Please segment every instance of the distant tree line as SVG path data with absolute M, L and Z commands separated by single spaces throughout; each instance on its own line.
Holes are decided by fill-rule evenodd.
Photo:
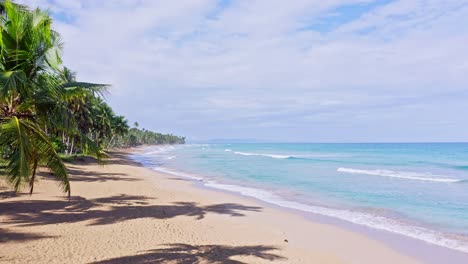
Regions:
M 136 128 L 130 128 L 124 116 L 116 115 L 108 104 L 103 99 L 102 95 L 108 91 L 109 85 L 84 82 L 76 80 L 76 73 L 63 66 L 61 57 L 62 43 L 59 33 L 52 29 L 52 20 L 48 13 L 39 9 L 31 10 L 25 6 L 16 4 L 8 0 L 0 1 L 0 148 L 2 174 L 6 176 L 17 192 L 27 183 L 32 194 L 38 166 L 45 166 L 59 180 L 64 191 L 70 194 L 70 185 L 67 171 L 62 157 L 79 154 L 92 156 L 100 160 L 107 156 L 104 149 L 115 147 L 127 147 L 145 144 L 171 144 L 184 143 L 184 138 L 171 135 L 165 135 Z
M 185 144 L 185 137 L 176 136 L 171 134 L 163 134 L 144 129 L 139 129 L 136 121 L 133 128 L 128 129 L 123 133 L 116 134 L 110 138 L 109 147 L 113 148 L 128 147 L 133 147 L 141 145 L 147 145 L 170 144 Z

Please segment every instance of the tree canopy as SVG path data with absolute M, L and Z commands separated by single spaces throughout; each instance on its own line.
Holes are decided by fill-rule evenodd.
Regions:
M 136 128 L 130 128 L 124 116 L 116 115 L 112 109 L 104 100 L 102 95 L 108 91 L 109 85 L 77 81 L 75 72 L 63 66 L 61 57 L 62 45 L 60 34 L 53 29 L 52 20 L 48 13 L 39 9 L 32 10 L 7 0 L 0 2 L 0 148 L 3 172 L 18 192 L 24 184 L 28 183 L 32 194 L 38 166 L 45 166 L 58 179 L 64 191 L 70 195 L 71 189 L 68 174 L 61 156 L 80 154 L 89 155 L 101 160 L 107 156 L 104 150 L 113 147 L 128 147 L 143 144 L 169 144 L 184 143 L 184 138 L 171 135 L 165 135 Z

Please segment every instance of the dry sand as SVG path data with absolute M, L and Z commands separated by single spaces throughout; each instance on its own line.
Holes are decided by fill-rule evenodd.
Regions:
M 311 222 L 296 214 L 270 207 L 243 197 L 196 187 L 189 181 L 155 172 L 126 159 L 124 153 L 112 153 L 112 159 L 104 166 L 87 163 L 77 163 L 69 165 L 72 182 L 72 196 L 69 201 L 59 189 L 56 182 L 45 176 L 39 177 L 33 195 L 10 196 L 4 182 L 0 184 L 0 263 L 216 263 L 417 263 L 417 261 L 398 252 L 371 238 L 335 226 Z

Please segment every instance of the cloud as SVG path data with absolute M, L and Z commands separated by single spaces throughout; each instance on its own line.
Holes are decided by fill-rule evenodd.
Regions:
M 182 134 L 194 139 L 219 138 L 263 138 L 279 140 L 324 141 L 375 141 L 468 140 L 467 123 L 458 113 L 466 106 L 468 61 L 468 28 L 461 26 L 468 22 L 468 6 L 466 1 L 361 1 L 357 0 L 287 1 L 152 1 L 148 0 L 102 1 L 85 0 L 75 1 L 44 0 L 22 2 L 48 9 L 56 19 L 55 26 L 65 40 L 64 62 L 78 72 L 81 80 L 110 83 L 114 86 L 109 101 L 114 108 L 147 128 Z

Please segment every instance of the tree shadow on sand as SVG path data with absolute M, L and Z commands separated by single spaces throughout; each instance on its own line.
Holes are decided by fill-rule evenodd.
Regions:
M 244 212 L 249 211 L 259 212 L 262 207 L 246 206 L 240 204 L 230 203 L 215 204 L 202 206 L 192 202 L 177 202 L 165 205 L 159 205 L 149 204 L 147 200 L 154 199 L 144 196 L 117 195 L 108 197 L 93 199 L 88 199 L 78 196 L 71 197 L 70 201 L 66 200 L 52 201 L 43 200 L 15 201 L 0 203 L 0 215 L 6 217 L 8 223 L 30 226 L 64 223 L 73 223 L 85 221 L 89 221 L 88 225 L 103 225 L 136 219 L 146 218 L 157 219 L 167 219 L 179 216 L 186 216 L 193 217 L 198 220 L 202 219 L 209 213 L 227 215 L 234 217 L 244 216 Z
M 24 233 L 11 231 L 6 229 L 0 228 L 0 244 L 4 243 L 13 242 L 34 240 L 46 238 L 51 238 L 51 236 L 45 236 L 40 234 L 30 233 Z
M 129 175 L 125 173 L 105 173 L 93 171 L 86 171 L 74 168 L 69 168 L 68 171 L 71 175 L 70 177 L 70 181 L 93 182 L 119 181 L 140 181 L 141 179 L 129 177 L 124 177 Z
M 119 151 L 109 151 L 108 153 L 111 157 L 111 159 L 109 159 L 105 160 L 105 164 L 125 165 L 128 165 L 141 167 L 144 166 L 140 163 L 132 160 L 128 157 L 129 155 L 128 153 Z
M 119 181 L 139 181 L 142 179 L 132 177 L 128 177 L 129 175 L 125 173 L 110 173 L 91 171 L 87 171 L 72 167 L 67 169 L 69 174 L 69 178 L 71 182 L 96 182 Z M 47 179 L 56 180 L 50 172 L 42 171 L 37 173 L 38 176 L 42 177 Z
M 278 250 L 278 248 L 269 246 L 242 246 L 206 245 L 172 244 L 169 244 L 164 247 L 166 248 L 150 250 L 143 253 L 131 256 L 120 257 L 97 262 L 93 264 L 119 264 L 130 263 L 139 264 L 162 263 L 192 264 L 195 263 L 213 263 L 236 264 L 243 264 L 244 262 L 232 259 L 230 257 L 250 256 L 272 261 L 277 260 L 284 260 L 287 258 L 268 252 L 274 250 Z

